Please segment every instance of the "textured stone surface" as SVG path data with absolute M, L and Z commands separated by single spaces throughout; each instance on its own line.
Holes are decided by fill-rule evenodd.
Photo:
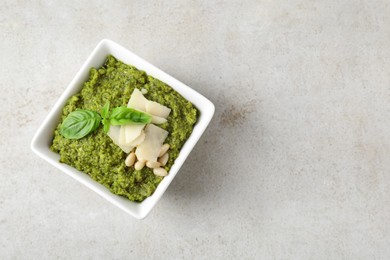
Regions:
M 0 259 L 8 258 L 153 259 L 183 258 L 218 259 L 295 259 L 390 259 L 390 6 L 388 1 L 359 1 L 261 0 L 257 1 L 90 1 L 3 1 L 0 6 L 0 47 L 1 129 L 0 220 Z M 58 98 L 97 43 L 104 38 L 109 38 L 123 45 L 206 96 L 216 104 L 216 113 L 213 121 L 158 205 L 144 221 L 137 221 L 34 155 L 29 147 L 32 136 Z

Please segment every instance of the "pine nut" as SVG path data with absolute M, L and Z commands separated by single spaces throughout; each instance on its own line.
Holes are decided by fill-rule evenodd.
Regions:
M 148 161 L 147 160 L 146 165 L 148 168 L 152 168 L 152 169 L 160 167 L 162 165 L 158 162 Z
M 154 174 L 158 176 L 162 176 L 163 177 L 167 175 L 167 171 L 163 168 L 155 168 L 153 171 Z
M 161 147 L 158 157 L 160 157 L 166 153 L 170 147 L 170 146 L 169 144 L 165 144 Z
M 167 153 L 166 153 L 160 157 L 158 161 L 161 165 L 161 166 L 165 166 L 168 161 L 169 157 L 168 151 Z
M 136 157 L 134 152 L 131 152 L 127 157 L 125 160 L 125 165 L 129 167 L 133 165 L 135 162 Z
M 141 161 L 137 161 L 134 166 L 136 171 L 137 169 L 138 171 L 143 169 L 144 165 L 145 167 L 145 162 Z

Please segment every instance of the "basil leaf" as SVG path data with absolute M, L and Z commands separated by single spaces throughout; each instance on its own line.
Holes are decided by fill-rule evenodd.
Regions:
M 70 113 L 65 119 L 61 125 L 60 130 L 60 134 L 64 137 L 68 139 L 79 139 L 87 135 L 91 132 L 95 130 L 100 124 L 101 118 L 97 112 L 86 110 L 77 110 Z
M 119 125 L 132 124 L 130 123 L 137 124 L 146 124 L 151 122 L 152 117 L 148 114 L 129 108 L 125 106 L 121 106 L 113 109 L 109 118 L 112 125 Z
M 102 120 L 103 125 L 103 129 L 105 133 L 108 133 L 110 128 L 110 120 L 105 118 Z
M 109 112 L 110 102 L 107 102 L 102 109 L 101 114 L 102 118 L 103 118 L 102 122 L 103 126 L 103 131 L 106 133 L 108 133 L 110 126 L 110 122 L 108 118 L 109 118 Z
M 108 101 L 104 106 L 102 109 L 101 114 L 102 118 L 108 118 L 109 114 L 109 112 L 110 102 Z

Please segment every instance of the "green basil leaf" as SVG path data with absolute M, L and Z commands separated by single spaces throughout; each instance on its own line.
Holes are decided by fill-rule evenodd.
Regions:
M 108 118 L 109 116 L 109 112 L 110 102 L 108 101 L 104 106 L 102 109 L 101 114 L 102 118 Z
M 102 122 L 103 126 L 103 131 L 106 133 L 108 133 L 110 127 L 109 114 L 110 102 L 108 101 L 104 106 L 102 109 L 101 114 L 102 118 L 103 118 Z
M 113 125 L 137 124 L 147 124 L 151 122 L 152 117 L 148 114 L 129 108 L 125 106 L 121 106 L 113 109 L 110 115 L 110 123 Z
M 77 110 L 70 113 L 65 119 L 61 125 L 60 130 L 60 134 L 64 137 L 68 139 L 79 139 L 87 135 L 91 132 L 95 130 L 100 124 L 101 118 L 99 114 L 93 111 L 85 110 Z
M 108 132 L 110 128 L 110 120 L 105 118 L 102 120 L 103 125 L 103 129 L 105 133 L 109 133 Z

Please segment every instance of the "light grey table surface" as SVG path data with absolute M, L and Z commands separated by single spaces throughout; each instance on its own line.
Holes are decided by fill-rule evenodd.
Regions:
M 1 151 L 0 198 L 0 259 L 6 259 L 174 259 L 390 259 L 390 1 L 308 1 L 262 0 L 254 1 L 6 1 L 0 4 L 1 113 L 0 138 Z M 32 136 L 97 43 L 104 37 L 116 41 L 208 97 L 216 105 L 216 113 L 209 127 L 159 203 L 145 220 L 136 220 L 102 199 L 93 192 L 37 157 L 29 148 Z

